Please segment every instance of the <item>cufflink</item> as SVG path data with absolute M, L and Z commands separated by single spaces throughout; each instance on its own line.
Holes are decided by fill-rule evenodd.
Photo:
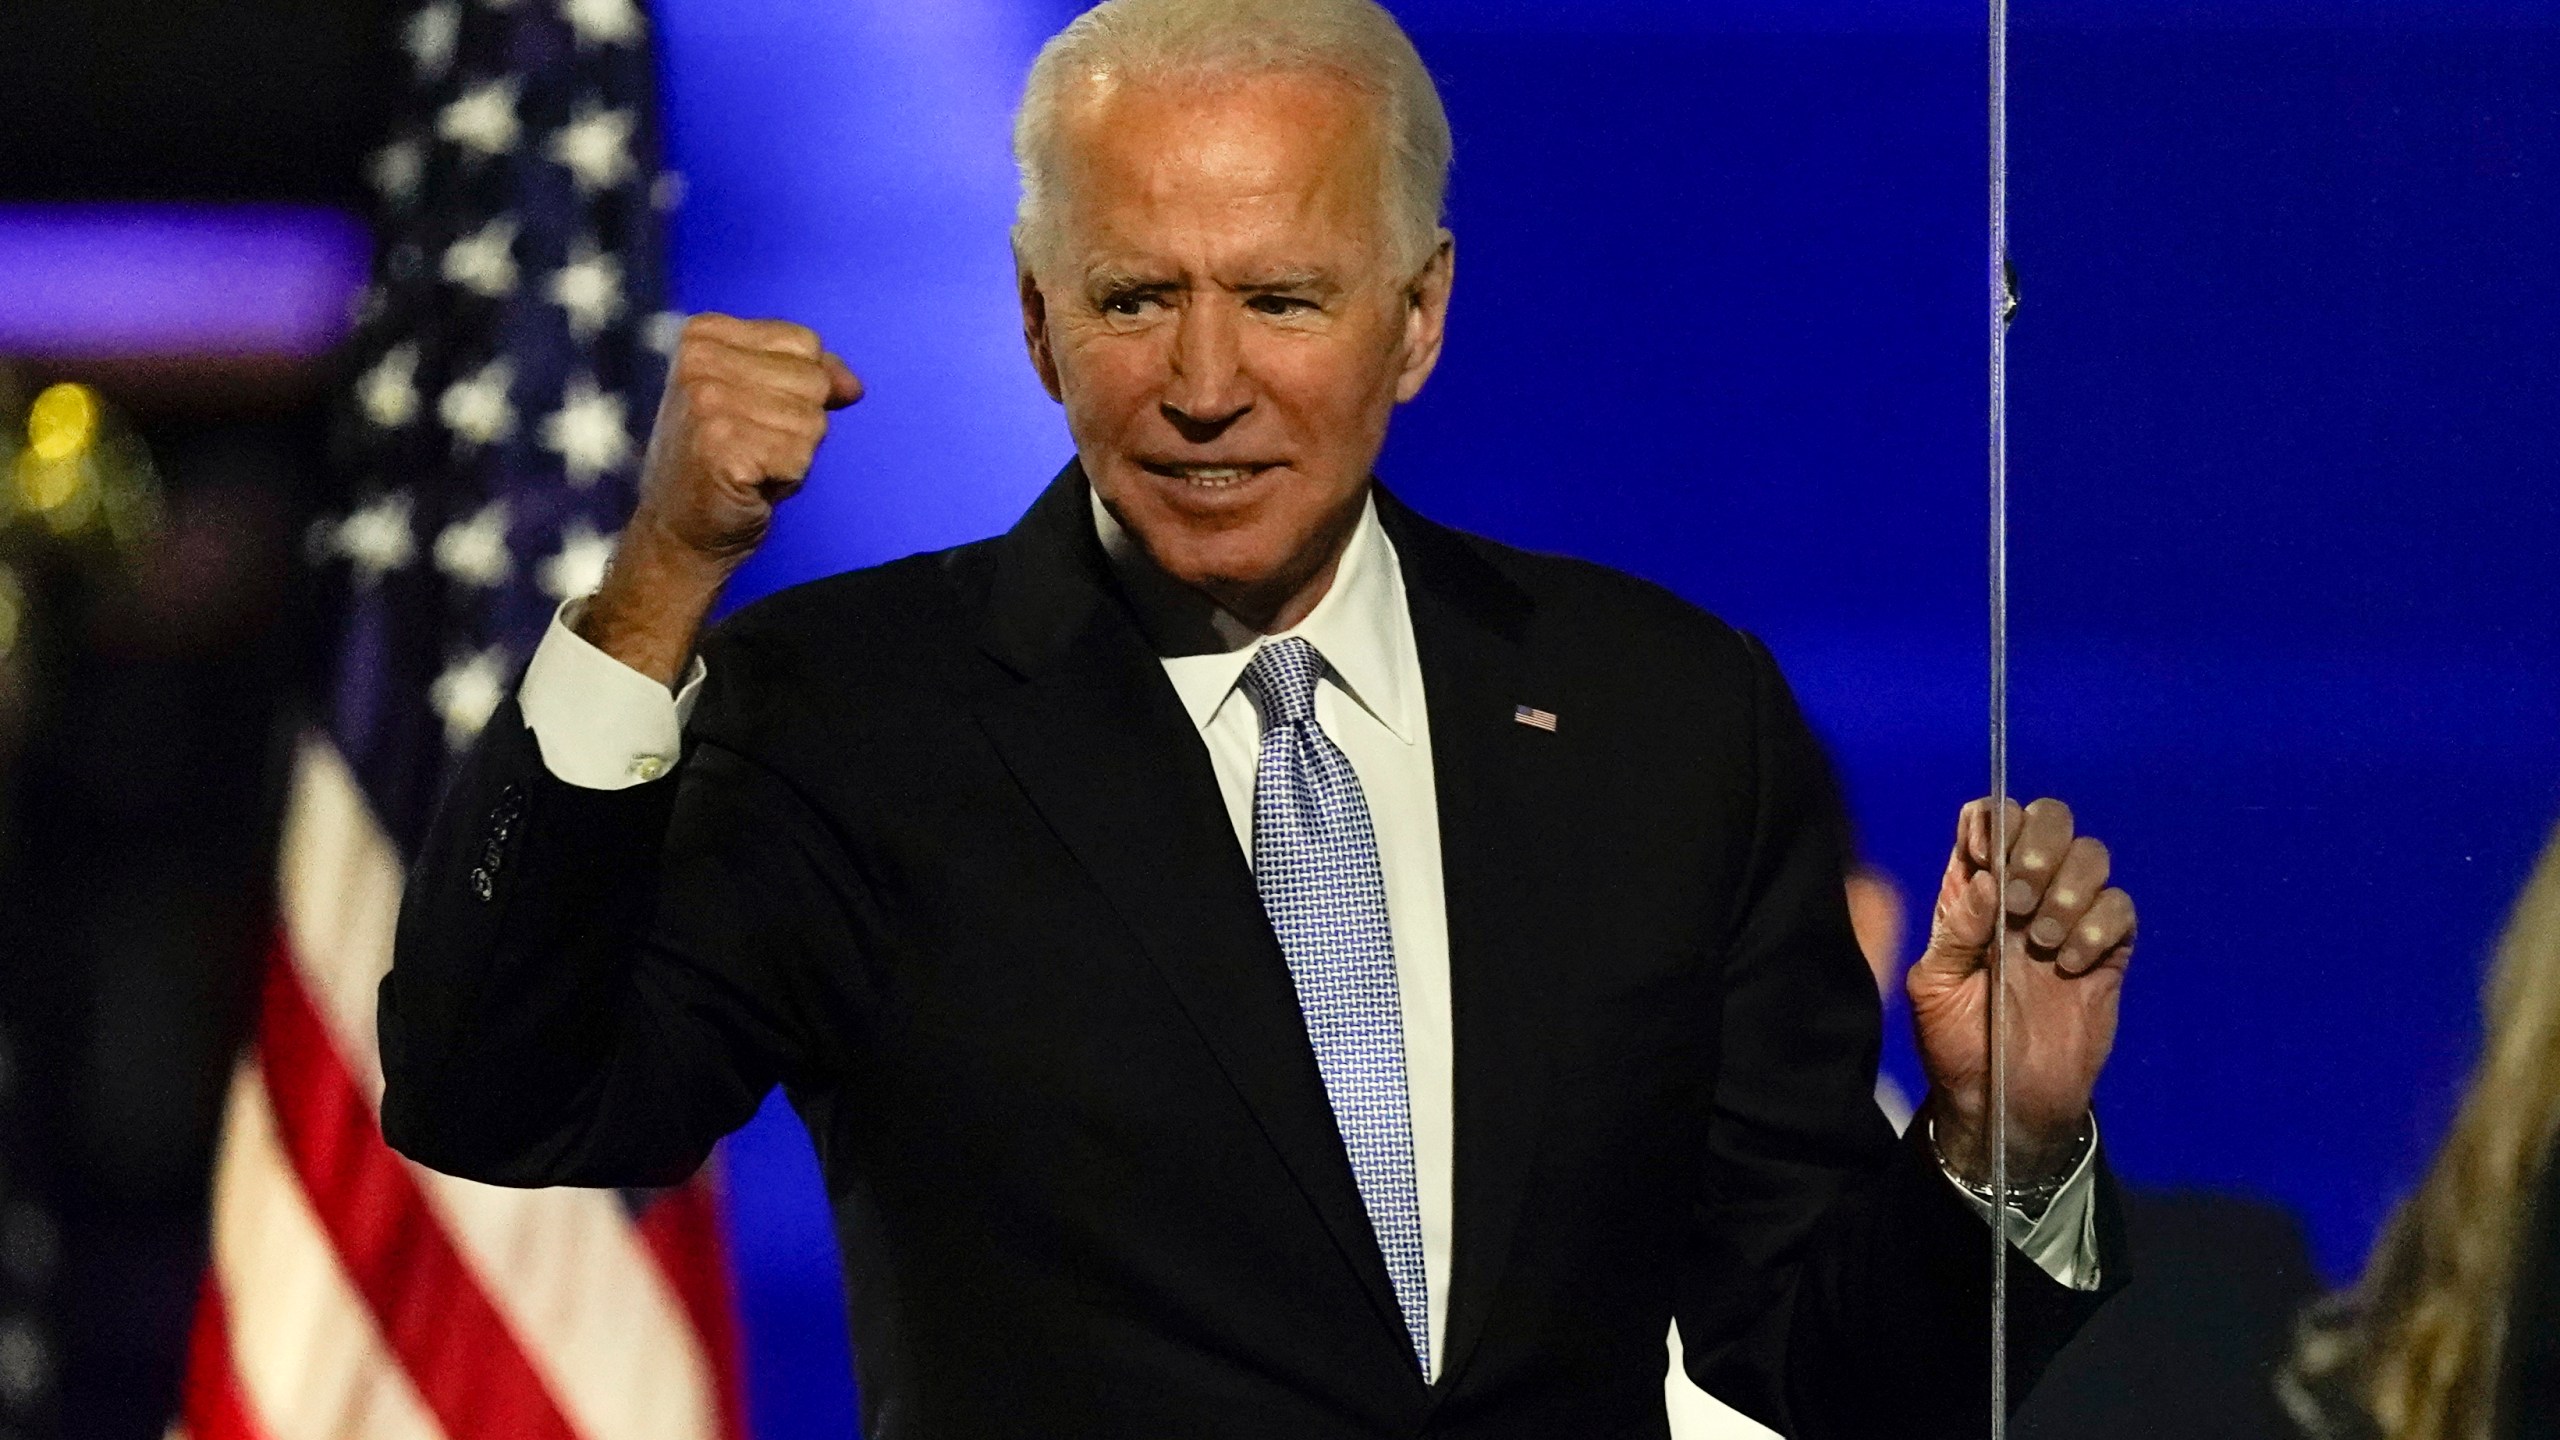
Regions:
M 629 775 L 642 782 L 654 781 L 668 772 L 669 764 L 665 757 L 653 754 L 644 754 L 634 757 L 629 766 Z
M 523 815 L 523 792 L 520 785 L 510 784 L 503 788 L 487 819 L 478 863 L 469 874 L 468 881 L 472 893 L 483 903 L 493 901 L 496 879 L 503 866 L 506 845 Z

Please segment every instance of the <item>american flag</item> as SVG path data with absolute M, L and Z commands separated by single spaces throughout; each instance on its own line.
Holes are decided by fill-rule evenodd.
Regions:
M 389 1151 L 378 1130 L 377 982 L 388 968 L 402 876 L 453 759 L 485 723 L 561 599 L 591 590 L 632 500 L 637 457 L 672 331 L 658 232 L 674 186 L 657 168 L 647 18 L 632 0 L 435 0 L 410 14 L 401 33 L 411 77 L 399 129 L 371 163 L 382 243 L 351 347 L 341 449 L 354 502 L 314 530 L 312 547 L 344 601 L 325 719 L 298 742 L 281 859 L 277 926 L 254 1047 L 236 1070 L 216 1179 L 212 1257 L 191 1345 L 183 1428 L 202 1440 L 736 1440 L 743 1434 L 730 1301 L 708 1177 L 657 1194 L 492 1189 L 426 1171 Z

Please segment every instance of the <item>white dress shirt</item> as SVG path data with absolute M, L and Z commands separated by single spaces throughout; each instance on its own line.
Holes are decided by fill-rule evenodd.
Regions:
M 1427 707 L 1400 563 L 1370 503 L 1361 516 L 1324 598 L 1289 634 L 1306 639 L 1327 662 L 1316 696 L 1316 719 L 1359 776 L 1377 844 L 1398 971 L 1427 1289 L 1431 1369 L 1438 1373 L 1446 1319 L 1453 1226 L 1453 1051 L 1446 915 Z M 574 600 L 563 606 L 529 664 L 518 700 L 547 768 L 564 783 L 613 790 L 658 779 L 674 765 L 683 727 L 707 671 L 698 657 L 676 692 L 614 660 L 576 635 Z M 1237 683 L 1260 645 L 1270 641 L 1156 570 L 1097 498 L 1093 520 L 1170 680 L 1207 747 L 1240 848 L 1250 864 L 1253 790 L 1260 742 L 1260 716 Z M 2038 1223 L 2012 1211 L 2005 1229 L 2027 1255 L 2062 1284 L 2095 1288 L 2094 1183 L 2086 1162 Z M 1957 1188 L 1987 1223 L 1990 1208 Z

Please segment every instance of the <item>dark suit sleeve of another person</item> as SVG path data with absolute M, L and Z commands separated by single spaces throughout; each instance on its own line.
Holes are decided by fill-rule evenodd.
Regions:
M 2560 1166 L 2546 1160 L 2525 1215 L 2508 1323 L 2493 1432 L 2498 1440 L 2560 1440 Z
M 1744 896 L 1727 944 L 1721 1029 L 1723 1058 L 1708 1130 L 1708 1170 L 1678 1309 L 1688 1369 L 1702 1387 L 1787 1434 L 1804 1437 L 1980 1435 L 1990 1416 L 1991 1233 L 1940 1172 L 1918 1122 L 1898 1145 L 1871 1098 L 1880 1034 L 1879 1008 L 1845 911 L 1845 816 L 1818 748 L 1766 651 L 1752 642 L 1758 804 Z M 2118 1201 L 2101 1165 L 2098 1219 L 2103 1290 L 2083 1293 L 2058 1284 L 2018 1251 L 2010 1253 L 2009 1394 L 2014 1407 L 2051 1357 L 2125 1276 Z
M 853 882 L 812 808 L 756 756 L 759 739 L 791 728 L 780 694 L 757 650 L 735 642 L 719 647 L 680 762 L 668 777 L 617 791 L 582 789 L 550 775 L 512 697 L 497 710 L 449 788 L 404 891 L 393 969 L 380 986 L 378 1022 L 387 1086 L 381 1111 L 385 1135 L 397 1150 L 438 1170 L 494 1184 L 621 1186 L 675 1184 L 696 1169 L 717 1139 L 746 1121 L 776 1081 L 790 1082 L 807 1054 L 796 982 L 817 955 L 843 954 Z

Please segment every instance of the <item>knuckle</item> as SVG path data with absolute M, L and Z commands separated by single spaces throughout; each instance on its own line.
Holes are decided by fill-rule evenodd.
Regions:
M 779 347 L 814 360 L 820 352 L 819 336 L 812 328 L 787 320 L 770 319 L 754 322 L 758 338 L 766 344 Z

